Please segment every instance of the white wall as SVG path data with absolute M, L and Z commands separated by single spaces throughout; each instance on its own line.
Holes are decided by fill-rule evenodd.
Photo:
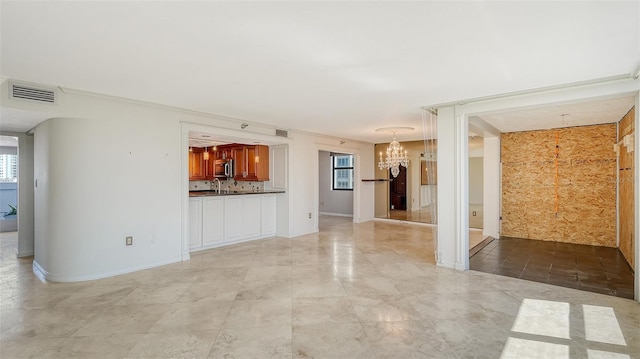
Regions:
M 332 169 L 330 152 L 324 151 L 320 151 L 318 156 L 319 166 L 319 212 L 321 213 L 351 216 L 353 215 L 353 191 L 343 190 L 332 190 Z
M 319 151 L 349 153 L 354 155 L 354 179 L 353 202 L 353 223 L 359 223 L 369 221 L 374 219 L 375 205 L 374 201 L 375 195 L 375 191 L 374 182 L 362 182 L 362 179 L 369 179 L 374 178 L 374 145 L 372 144 L 355 141 L 333 138 L 325 136 L 315 136 L 312 138 L 301 138 L 300 144 L 305 144 L 311 147 L 315 153 L 313 157 L 305 159 L 303 161 L 311 162 L 315 169 L 310 176 L 315 176 L 313 193 L 315 199 L 312 203 L 319 209 L 319 172 L 318 155 Z M 308 178 L 309 173 L 304 173 L 296 172 L 297 176 L 301 178 Z M 315 232 L 318 227 L 317 216 L 315 216 Z
M 481 205 L 483 202 L 483 157 L 469 157 L 469 204 Z
M 455 158 L 456 150 L 455 142 L 451 140 L 455 137 L 456 126 L 455 125 L 455 115 L 452 107 L 439 109 L 437 120 L 437 134 L 438 142 L 437 163 L 438 167 L 437 174 L 437 210 L 438 216 L 437 247 L 437 265 L 451 268 L 455 267 L 456 258 L 455 254 L 456 250 L 456 190 L 455 186 L 456 174 L 455 168 L 456 156 Z
M 180 221 L 181 216 L 180 169 L 181 159 L 179 127 L 175 122 L 146 119 L 135 120 L 114 118 L 108 121 L 84 119 L 55 118 L 38 125 L 35 131 L 35 179 L 37 183 L 35 190 L 35 264 L 45 273 L 47 278 L 56 281 L 74 281 L 103 277 L 173 262 L 181 260 Z M 133 236 L 133 246 L 125 246 L 125 236 Z
M 278 196 L 278 235 L 293 237 L 317 231 L 318 185 L 318 150 L 353 153 L 356 157 L 354 200 L 354 222 L 372 221 L 374 210 L 374 186 L 362 185 L 361 178 L 373 178 L 373 145 L 356 141 L 341 143 L 341 139 L 290 130 L 288 139 L 275 137 L 275 128 L 251 122 L 247 129 L 241 130 L 240 125 L 244 121 L 157 105 L 119 99 L 66 89 L 60 92 L 56 106 L 11 100 L 8 95 L 8 81 L 0 86 L 0 106 L 33 112 L 42 112 L 53 118 L 35 128 L 35 179 L 39 182 L 34 202 L 20 207 L 24 210 L 35 207 L 35 266 L 41 270 L 47 279 L 58 281 L 73 281 L 99 278 L 132 271 L 188 258 L 188 199 L 187 138 L 189 129 L 226 134 L 235 138 L 267 138 L 287 145 L 288 165 L 287 193 Z M 124 245 L 127 235 L 134 236 L 134 245 L 129 247 Z
M 484 137 L 483 177 L 483 235 L 495 238 L 499 238 L 500 234 L 501 192 L 500 191 L 501 178 L 500 167 L 500 137 Z

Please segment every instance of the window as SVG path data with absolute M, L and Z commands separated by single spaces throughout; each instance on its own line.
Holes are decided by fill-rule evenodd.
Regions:
M 353 190 L 353 155 L 342 154 L 332 153 L 332 169 L 333 173 L 332 190 Z
M 0 182 L 17 182 L 17 156 L 13 154 L 0 154 Z

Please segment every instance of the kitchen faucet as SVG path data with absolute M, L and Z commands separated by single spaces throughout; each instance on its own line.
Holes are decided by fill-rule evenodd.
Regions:
M 219 179 L 218 178 L 214 178 L 214 181 L 217 181 L 218 187 L 218 194 L 221 194 L 221 183 Z

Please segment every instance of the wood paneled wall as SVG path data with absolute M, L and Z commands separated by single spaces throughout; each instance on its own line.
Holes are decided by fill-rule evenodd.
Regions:
M 616 247 L 616 156 L 612 146 L 616 141 L 616 124 L 575 127 L 547 130 L 505 133 L 501 137 L 502 187 L 502 235 L 506 236 L 581 244 Z M 556 181 L 556 143 L 558 147 Z
M 626 147 L 621 147 L 618 163 L 619 181 L 618 192 L 619 190 L 619 221 L 620 235 L 619 246 L 620 250 L 632 268 L 634 268 L 634 200 L 635 196 L 634 191 L 634 152 L 627 152 Z M 618 142 L 625 136 L 634 133 L 634 128 L 635 108 L 632 108 L 621 120 L 618 125 Z M 638 137 L 633 140 L 638 141 Z

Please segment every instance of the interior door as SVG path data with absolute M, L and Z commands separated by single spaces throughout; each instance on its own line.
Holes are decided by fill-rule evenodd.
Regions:
M 395 179 L 390 172 L 388 177 L 392 179 L 390 183 L 390 209 L 395 210 L 407 210 L 406 195 L 407 191 L 406 184 L 406 168 L 402 166 L 399 166 L 400 172 Z

